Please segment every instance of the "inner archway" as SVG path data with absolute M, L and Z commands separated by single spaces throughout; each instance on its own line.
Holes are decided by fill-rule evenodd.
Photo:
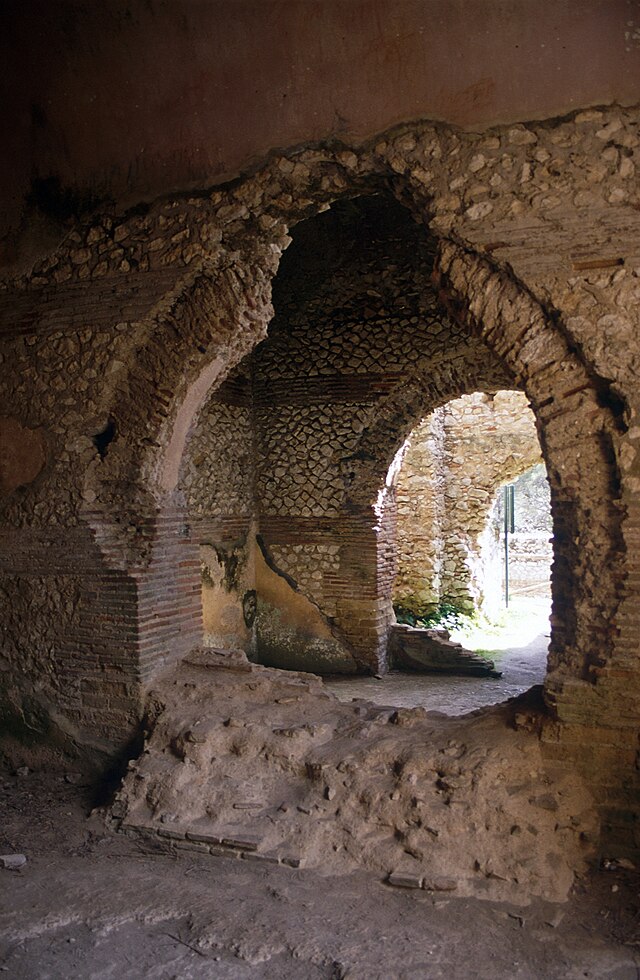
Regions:
M 542 375 L 518 353 L 519 347 L 541 349 L 527 339 L 535 327 L 545 330 L 543 313 L 513 282 L 495 277 L 486 261 L 445 242 L 438 244 L 391 195 L 379 193 L 337 200 L 328 211 L 296 224 L 273 285 L 274 316 L 266 339 L 214 393 L 200 415 L 181 468 L 181 488 L 191 502 L 191 526 L 199 526 L 207 630 L 210 644 L 238 644 L 253 658 L 266 664 L 325 673 L 375 673 L 386 671 L 395 561 L 394 494 L 380 491 L 380 482 L 396 451 L 418 421 L 453 398 L 480 391 L 490 398 L 501 390 L 525 386 L 531 403 L 540 407 L 536 382 L 546 394 L 541 408 L 548 411 L 548 360 L 541 365 Z M 564 657 L 574 620 L 572 593 L 577 565 L 565 530 L 574 527 L 578 512 L 555 490 L 562 484 L 564 460 L 550 469 L 555 519 L 562 524 L 556 561 L 556 601 L 569 611 L 562 618 L 563 637 L 556 615 L 555 647 Z M 557 412 L 546 423 L 538 410 L 537 423 L 545 455 Z M 493 297 L 485 319 L 478 320 L 476 294 Z M 509 324 L 495 332 L 503 290 Z M 578 379 L 581 368 L 565 355 L 563 373 Z M 453 278 L 461 269 L 468 298 L 463 301 Z M 203 504 L 219 486 L 213 506 Z
M 478 393 L 462 396 L 438 408 L 414 428 L 394 460 L 386 481 L 387 496 L 395 495 L 397 562 L 392 595 L 397 624 L 390 627 L 389 665 L 394 673 L 384 686 L 367 681 L 335 683 L 337 695 L 371 697 L 374 701 L 443 710 L 456 714 L 512 697 L 545 680 L 548 647 L 550 602 L 549 582 L 552 524 L 547 481 L 533 415 L 523 392 L 502 391 L 489 395 Z M 505 483 L 514 488 L 508 498 L 515 497 L 515 526 L 504 531 L 503 504 Z
M 418 424 L 405 444 L 396 479 L 398 564 L 393 594 L 395 610 L 417 617 L 432 617 L 441 609 L 461 614 L 496 613 L 501 601 L 503 569 L 499 552 L 499 520 L 502 515 L 500 489 L 543 460 L 534 418 L 522 391 L 500 391 L 493 394 L 473 393 L 447 403 Z M 545 497 L 549 535 L 551 530 L 548 490 Z
M 238 622 L 247 593 L 255 592 L 256 615 L 249 634 L 241 624 L 240 644 L 251 657 L 270 665 L 328 673 L 377 672 L 386 668 L 387 631 L 392 619 L 390 584 L 394 573 L 393 533 L 389 509 L 372 498 L 380 474 L 385 472 L 396 435 L 415 419 L 417 405 L 422 413 L 458 394 L 481 387 L 493 391 L 505 386 L 510 377 L 488 348 L 453 322 L 439 304 L 432 280 L 436 245 L 392 197 L 373 195 L 334 203 L 330 211 L 296 226 L 273 285 L 274 314 L 267 338 L 210 399 L 192 436 L 181 474 L 194 525 L 208 518 L 211 525 L 202 540 L 206 628 L 208 607 L 220 620 L 208 627 L 208 642 L 215 646 L 222 637 L 239 638 L 222 623 Z M 387 431 L 373 453 L 361 450 L 362 440 L 392 412 Z M 230 561 L 247 572 L 235 582 L 229 574 Z M 356 469 L 368 463 L 366 474 Z

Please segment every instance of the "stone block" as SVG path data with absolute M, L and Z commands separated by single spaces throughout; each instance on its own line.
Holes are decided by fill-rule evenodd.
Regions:
M 220 836 L 216 834 L 196 831 L 186 831 L 186 838 L 191 841 L 198 842 L 210 845 L 219 845 L 222 841 Z
M 387 881 L 391 886 L 413 889 L 420 889 L 422 886 L 423 878 L 421 874 L 410 872 L 396 871 L 389 874 Z

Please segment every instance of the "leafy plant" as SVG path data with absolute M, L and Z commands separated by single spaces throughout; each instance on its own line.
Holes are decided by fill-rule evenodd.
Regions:
M 471 617 L 451 603 L 441 602 L 433 611 L 418 614 L 405 607 L 398 605 L 394 610 L 398 623 L 421 628 L 443 628 L 448 630 L 463 629 L 469 622 Z

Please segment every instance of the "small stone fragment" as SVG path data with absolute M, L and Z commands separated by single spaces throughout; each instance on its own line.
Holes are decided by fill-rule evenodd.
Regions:
M 387 880 L 390 885 L 397 887 L 420 889 L 422 886 L 422 876 L 414 873 L 397 871 L 399 872 L 393 872 L 389 875 Z
M 561 910 L 557 910 L 549 919 L 545 920 L 545 924 L 552 928 L 556 928 L 560 925 L 564 918 L 565 912 Z
M 83 781 L 83 777 L 81 773 L 75 772 L 70 772 L 66 774 L 64 778 L 67 783 L 77 786 L 81 785 Z
M 438 876 L 433 878 L 424 880 L 422 887 L 426 890 L 440 892 L 449 892 L 457 890 L 457 883 L 455 879 L 441 876 Z
M 23 867 L 27 862 L 26 856 L 22 854 L 9 854 L 7 855 L 0 855 L 0 866 L 5 869 L 14 870 Z
M 492 203 L 488 201 L 483 201 L 470 206 L 465 213 L 470 220 L 479 220 L 489 215 L 493 209 Z
M 628 870 L 636 870 L 636 866 L 630 859 L 624 858 L 620 858 L 615 860 L 618 867 Z
M 284 865 L 291 868 L 300 868 L 302 863 L 300 858 L 296 856 L 287 855 L 281 857 L 280 862 Z
M 524 127 L 518 126 L 509 130 L 508 137 L 509 143 L 513 145 L 527 145 L 537 142 L 537 136 L 532 132 Z

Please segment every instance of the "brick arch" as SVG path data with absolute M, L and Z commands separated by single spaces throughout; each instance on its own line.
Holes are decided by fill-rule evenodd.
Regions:
M 551 488 L 555 551 L 552 574 L 553 612 L 549 662 L 549 697 L 565 676 L 593 679 L 605 662 L 612 642 L 611 628 L 620 600 L 624 576 L 619 479 L 614 448 L 622 426 L 620 402 L 612 398 L 608 405 L 606 385 L 589 370 L 567 338 L 557 313 L 545 309 L 529 290 L 512 275 L 463 244 L 444 238 L 439 245 L 435 274 L 442 308 L 469 332 L 471 356 L 453 354 L 444 367 L 445 383 L 434 374 L 411 377 L 401 391 L 392 392 L 381 404 L 372 425 L 365 432 L 356 452 L 342 462 L 348 507 L 373 505 L 393 456 L 416 423 L 445 400 L 475 390 L 494 390 L 507 386 L 523 388 L 532 406 Z M 495 364 L 487 370 L 487 354 L 494 354 Z M 406 185 L 402 192 L 406 204 L 408 192 Z
M 620 551 L 615 461 L 615 411 L 603 407 L 604 389 L 571 348 L 558 317 L 543 308 L 521 282 L 478 255 L 463 239 L 476 215 L 520 204 L 518 186 L 490 191 L 491 202 L 465 203 L 447 188 L 449 161 L 456 153 L 463 169 L 472 159 L 474 139 L 422 123 L 412 133 L 392 133 L 361 149 L 316 147 L 270 161 L 262 170 L 231 188 L 197 200 L 159 204 L 149 217 L 125 219 L 113 236 L 113 263 L 121 263 L 122 244 L 131 233 L 138 254 L 183 235 L 175 226 L 157 227 L 169 212 L 186 215 L 204 242 L 212 225 L 221 231 L 193 258 L 194 245 L 176 246 L 176 252 L 153 251 L 181 283 L 159 313 L 151 312 L 128 364 L 125 382 L 114 391 L 104 411 L 116 422 L 116 435 L 104 459 L 91 462 L 84 480 L 85 499 L 81 512 L 110 567 L 132 571 L 134 589 L 152 606 L 154 577 L 147 573 L 159 555 L 162 578 L 182 560 L 195 563 L 194 553 L 171 548 L 179 538 L 186 550 L 189 541 L 180 494 L 175 492 L 175 467 L 210 382 L 215 384 L 263 337 L 270 315 L 270 286 L 290 225 L 320 211 L 336 199 L 387 189 L 438 237 L 459 231 L 462 240 L 442 238 L 438 265 L 443 301 L 451 313 L 498 354 L 530 396 L 550 444 L 561 444 L 566 418 L 589 443 L 584 459 L 574 455 L 575 473 L 590 481 L 592 469 L 597 472 L 603 503 L 591 501 L 577 507 L 562 467 L 568 465 L 559 448 L 557 469 L 549 468 L 558 485 L 554 516 L 566 543 L 556 566 L 556 577 L 576 586 L 564 605 L 558 592 L 553 648 L 558 672 L 587 675 L 612 637 L 605 624 L 616 608 L 619 578 L 608 576 L 601 591 L 594 570 L 606 567 L 603 553 L 612 558 L 615 574 Z M 605 548 L 589 547 L 587 531 L 591 517 L 610 532 Z M 579 606 L 573 595 L 594 600 L 595 612 Z M 51 271 L 37 270 L 40 284 L 56 273 L 56 258 Z M 517 141 L 515 154 L 522 156 L 528 143 Z M 197 622 L 184 644 L 197 640 Z M 95 229 L 85 229 L 87 248 Z M 575 414 L 562 410 L 579 402 Z M 112 262 L 108 249 L 100 264 Z M 578 665 L 577 650 L 588 651 Z M 559 377 L 554 374 L 554 365 L 563 364 Z M 136 619 L 146 630 L 145 614 Z M 185 647 L 177 644 L 176 657 Z
M 102 460 L 95 459 L 85 473 L 84 516 L 92 528 L 102 550 L 119 568 L 143 567 L 149 562 L 155 532 L 164 514 L 181 512 L 178 484 L 179 465 L 188 436 L 210 391 L 221 382 L 249 350 L 263 338 L 271 315 L 270 282 L 274 259 L 273 253 L 261 254 L 257 247 L 252 255 L 236 256 L 234 266 L 202 268 L 187 282 L 168 307 L 150 321 L 143 342 L 132 359 L 125 398 L 117 391 L 107 412 L 114 421 L 117 437 Z
M 482 339 L 510 369 L 518 384 L 525 390 L 535 415 L 542 452 L 545 459 L 551 491 L 555 554 L 552 570 L 553 614 L 549 664 L 552 672 L 569 673 L 585 678 L 601 664 L 611 640 L 610 626 L 620 600 L 623 575 L 619 478 L 613 449 L 622 424 L 617 402 L 607 407 L 601 382 L 592 374 L 570 344 L 555 313 L 544 309 L 531 293 L 509 273 L 494 268 L 489 260 L 452 241 L 442 242 L 436 272 L 441 299 L 453 316 L 466 324 L 471 334 Z
M 64 621 L 65 590 L 48 609 L 35 612 L 10 582 L 9 604 L 22 603 L 7 630 L 20 641 L 10 662 L 17 677 L 22 649 L 34 657 L 26 690 L 51 718 L 50 703 L 80 731 L 81 741 L 96 736 L 113 748 L 135 728 L 151 672 L 198 640 L 196 591 L 168 610 L 164 632 L 157 627 L 157 590 L 172 590 L 177 580 L 196 590 L 196 562 L 171 472 L 207 381 L 215 381 L 262 336 L 269 317 L 269 283 L 292 224 L 321 210 L 335 199 L 387 188 L 441 241 L 437 268 L 445 306 L 503 359 L 534 405 L 553 492 L 554 519 L 560 547 L 556 556 L 552 660 L 545 693 L 557 712 L 558 726 L 544 729 L 563 764 L 578 765 L 601 795 L 622 846 L 614 855 L 629 852 L 638 787 L 637 756 L 638 691 L 636 550 L 638 531 L 638 427 L 623 441 L 622 407 L 602 378 L 610 375 L 633 403 L 637 360 L 635 318 L 637 284 L 630 272 L 637 245 L 638 183 L 624 180 L 612 156 L 595 184 L 591 165 L 603 133 L 623 148 L 637 145 L 638 110 L 615 107 L 571 118 L 472 134 L 425 122 L 403 126 L 362 146 L 314 146 L 274 156 L 259 170 L 222 188 L 157 202 L 126 215 L 105 215 L 71 235 L 27 275 L 3 286 L 2 316 L 12 342 L 2 376 L 3 412 L 34 429 L 55 418 L 55 450 L 42 476 L 8 503 L 3 515 L 11 533 L 10 575 L 41 556 L 53 576 L 74 573 L 74 622 Z M 595 296 L 574 273 L 573 248 L 578 243 L 592 255 L 622 263 Z M 47 622 L 47 639 L 58 658 L 56 686 L 69 688 L 65 701 L 49 683 L 36 623 Z M 116 430 L 103 458 L 97 459 L 92 437 L 112 419 Z M 627 593 L 621 616 L 616 616 L 623 576 L 622 518 L 629 547 Z M 67 411 L 68 387 L 85 380 L 86 402 Z M 479 248 L 515 264 L 520 278 L 479 254 Z M 620 501 L 618 458 L 623 469 L 626 513 Z M 23 347 L 22 333 L 36 337 L 39 348 Z M 214 379 L 221 346 L 230 351 Z M 543 305 L 533 292 L 553 298 Z M 567 312 L 564 321 L 550 303 Z M 90 366 L 93 382 L 81 376 Z
M 367 506 L 375 502 L 388 470 L 398 450 L 418 423 L 437 408 L 456 397 L 478 391 L 491 393 L 513 385 L 513 379 L 509 373 L 483 344 L 471 340 L 466 345 L 435 359 L 428 371 L 418 371 L 407 377 L 402 386 L 389 393 L 379 404 L 373 422 L 364 432 L 356 451 L 342 461 L 347 506 Z
M 403 392 L 392 395 L 382 408 L 376 425 L 367 432 L 354 458 L 343 462 L 348 507 L 371 501 L 372 478 L 363 479 L 369 460 L 390 462 L 393 453 L 417 420 L 445 400 L 470 390 L 492 390 L 513 383 L 525 389 L 537 414 L 554 497 L 554 518 L 559 542 L 554 567 L 556 621 L 551 647 L 553 665 L 576 670 L 576 650 L 585 658 L 578 669 L 583 676 L 601 658 L 602 625 L 614 612 L 618 587 L 612 583 L 584 615 L 576 615 L 578 598 L 598 567 L 609 567 L 616 544 L 591 556 L 589 549 L 576 546 L 576 539 L 594 517 L 604 526 L 616 514 L 609 489 L 616 484 L 608 447 L 614 429 L 609 410 L 600 406 L 597 384 L 568 343 L 560 327 L 521 283 L 469 248 L 445 239 L 440 244 L 436 270 L 442 305 L 470 334 L 470 356 L 453 356 L 439 367 L 447 383 L 432 374 L 417 376 Z M 277 263 L 276 249 L 264 245 L 264 236 L 253 230 L 259 242 L 224 269 L 202 269 L 151 332 L 147 344 L 138 357 L 136 368 L 156 397 L 149 416 L 149 402 L 141 397 L 129 417 L 124 413 L 122 431 L 134 435 L 126 444 L 127 460 L 115 452 L 99 475 L 103 497 L 124 486 L 123 475 L 136 492 L 119 509 L 126 514 L 127 503 L 134 513 L 128 528 L 135 527 L 123 548 L 122 522 L 104 521 L 104 508 L 93 507 L 88 514 L 102 548 L 121 567 L 153 563 L 153 551 L 184 559 L 185 551 L 167 548 L 167 537 L 188 539 L 181 500 L 175 493 L 179 460 L 188 434 L 208 393 L 264 334 L 271 314 L 270 282 Z M 550 447 L 561 438 L 568 418 L 588 440 L 590 462 L 586 467 L 602 481 L 602 496 L 581 511 L 575 492 L 567 491 L 563 472 L 568 456 L 556 465 Z M 478 341 L 497 356 L 492 377 L 486 379 L 486 359 L 479 354 Z M 410 184 L 396 179 L 395 188 L 404 205 L 409 204 Z M 424 221 L 424 188 L 421 184 L 415 196 Z M 198 628 L 197 615 L 185 643 L 195 642 Z M 151 448 L 139 453 L 141 433 L 147 441 L 151 430 Z M 379 190 L 380 173 L 373 173 L 370 184 Z M 333 198 L 354 192 L 347 184 Z M 328 193 L 321 194 L 317 209 L 325 207 Z M 574 461 L 580 470 L 584 457 L 574 454 Z M 294 210 L 285 217 L 293 221 L 300 213 Z M 367 186 L 360 178 L 356 190 Z

